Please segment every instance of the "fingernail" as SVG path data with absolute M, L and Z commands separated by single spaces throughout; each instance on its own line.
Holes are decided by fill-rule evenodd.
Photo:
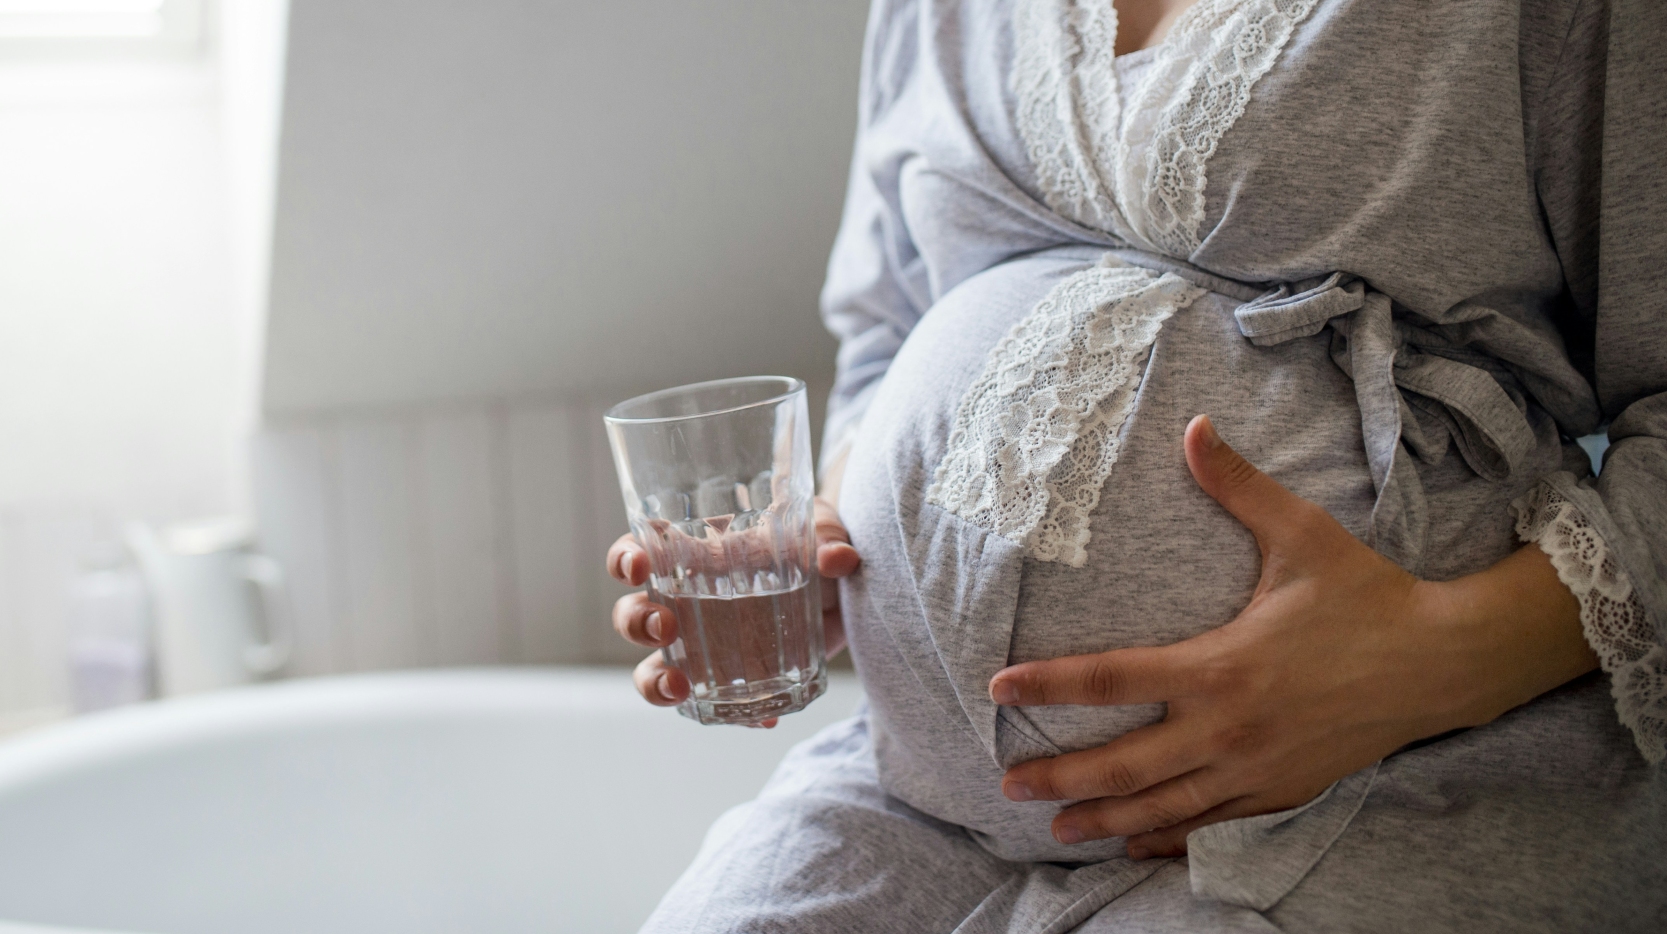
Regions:
M 1003 785 L 1003 792 L 1010 800 L 1018 802 L 1033 801 L 1035 797 L 1032 791 L 1025 784 L 1018 782 L 1008 782 Z
M 649 615 L 645 625 L 645 629 L 650 640 L 657 643 L 663 641 L 663 622 L 662 613 L 656 611 Z
M 1019 700 L 1019 692 L 1013 683 L 1005 681 L 999 681 L 991 686 L 991 697 L 999 705 L 1016 705 Z
M 669 673 L 663 673 L 658 679 L 657 683 L 658 689 L 664 699 L 669 700 L 675 699 L 670 680 Z
M 628 552 L 621 557 L 621 574 L 626 581 L 632 581 L 634 568 L 634 555 Z
M 1213 422 L 1206 414 L 1203 418 L 1202 430 L 1203 434 L 1203 439 L 1207 448 L 1214 450 L 1222 445 L 1222 440 L 1213 426 Z
M 1151 851 L 1143 847 L 1130 847 L 1128 850 L 1128 857 L 1133 860 L 1144 860 L 1150 858 L 1152 855 Z
M 1069 826 L 1065 826 L 1056 831 L 1055 835 L 1057 840 L 1062 843 L 1068 845 L 1073 845 L 1081 842 L 1085 839 L 1083 833 L 1074 827 Z

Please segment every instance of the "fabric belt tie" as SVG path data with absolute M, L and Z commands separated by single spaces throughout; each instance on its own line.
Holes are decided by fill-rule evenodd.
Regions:
M 1286 285 L 1244 303 L 1234 311 L 1240 332 L 1257 346 L 1271 346 L 1333 328 L 1331 357 L 1354 381 L 1368 462 L 1376 491 L 1368 544 L 1414 574 L 1419 573 L 1429 529 L 1428 505 L 1412 454 L 1433 465 L 1442 458 L 1450 440 L 1477 475 L 1495 482 L 1510 478 L 1537 443 L 1526 416 L 1526 403 L 1512 375 L 1496 363 L 1435 332 L 1395 320 L 1390 296 L 1370 289 L 1357 276 L 1335 273 L 1307 287 Z

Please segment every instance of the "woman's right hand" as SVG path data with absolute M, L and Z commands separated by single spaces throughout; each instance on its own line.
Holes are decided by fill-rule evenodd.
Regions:
M 630 642 L 656 650 L 635 667 L 634 679 L 638 692 L 653 705 L 668 707 L 685 700 L 691 687 L 685 675 L 667 664 L 659 650 L 678 639 L 678 622 L 671 607 L 649 601 L 648 593 L 640 591 L 620 598 L 613 608 L 612 621 L 617 633 Z M 827 655 L 831 658 L 844 648 L 845 638 L 835 581 L 854 572 L 861 562 L 833 505 L 819 496 L 814 503 L 814 528 L 817 546 L 816 562 L 822 578 L 823 622 Z M 649 576 L 649 559 L 645 550 L 630 533 L 621 537 L 607 550 L 607 570 L 614 579 L 633 587 L 642 586 Z

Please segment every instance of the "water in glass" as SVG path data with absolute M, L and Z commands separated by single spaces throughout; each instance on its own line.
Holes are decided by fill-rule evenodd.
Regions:
M 675 612 L 681 637 L 664 651 L 666 660 L 687 675 L 693 692 L 678 710 L 703 723 L 754 723 L 801 709 L 825 690 L 826 678 L 813 524 L 813 484 L 803 383 L 767 376 L 682 387 L 622 403 L 609 412 L 607 421 L 632 530 L 650 556 L 649 596 Z

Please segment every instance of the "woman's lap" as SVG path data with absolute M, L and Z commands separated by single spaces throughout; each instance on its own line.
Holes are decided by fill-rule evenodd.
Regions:
M 1558 693 L 1480 730 L 1385 761 L 1358 815 L 1301 881 L 1265 913 L 1194 896 L 1187 861 L 1108 861 L 1081 867 L 1007 862 L 990 855 L 961 828 L 920 813 L 881 790 L 865 716 L 834 725 L 790 753 L 757 800 L 729 812 L 715 824 L 696 859 L 645 926 L 645 934 L 777 931 L 810 934 L 862 931 L 1121 934 L 1125 932 L 1459 930 L 1651 930 L 1667 908 L 1663 775 L 1642 765 L 1618 734 L 1613 745 L 1602 735 L 1604 681 L 1600 679 Z M 1543 736 L 1538 756 L 1525 755 L 1524 739 Z
M 675 884 L 645 926 L 642 934 L 741 932 L 812 934 L 888 931 L 1000 934 L 1007 932 L 1103 930 L 1099 918 L 1115 916 L 1137 924 L 1114 929 L 1174 932 L 1269 930 L 1256 913 L 1194 898 L 1187 888 L 1185 862 L 1113 860 L 1081 867 L 1007 862 L 988 853 L 960 827 L 924 815 L 880 789 L 865 717 L 860 716 L 830 727 L 790 753 L 757 800 L 727 812 L 712 828 L 693 864 Z M 1112 905 L 1128 903 L 1127 910 L 1095 912 L 1111 893 L 1131 892 Z
M 1614 719 L 1607 677 L 1589 675 L 1483 727 L 1385 760 L 1359 813 L 1304 880 L 1267 914 L 1282 929 L 1296 931 L 1338 930 L 1341 918 L 1352 931 L 1402 931 L 1414 918 L 1419 929 L 1481 931 L 1667 931 L 1667 775 L 1642 761 L 1625 730 Z
M 859 716 L 826 729 L 790 753 L 757 799 L 727 813 L 713 826 L 693 864 L 675 884 L 642 931 L 646 934 L 681 932 L 793 932 L 797 934 L 835 934 L 870 930 L 951 931 L 1014 872 L 1011 866 L 986 853 L 961 828 L 926 816 L 884 793 L 879 786 L 865 717 Z

